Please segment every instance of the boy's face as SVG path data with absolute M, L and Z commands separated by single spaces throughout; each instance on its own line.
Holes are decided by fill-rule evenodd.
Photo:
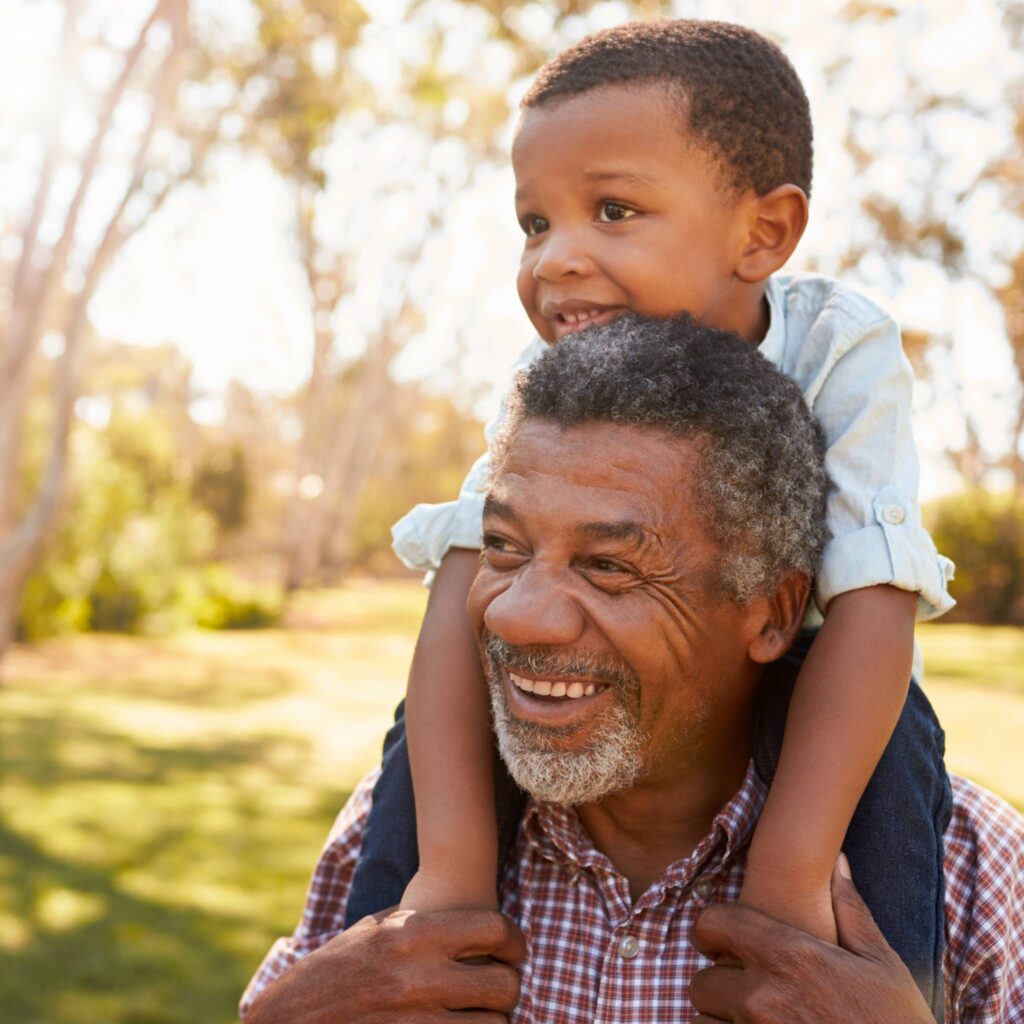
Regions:
M 687 311 L 704 323 L 750 336 L 750 293 L 733 273 L 748 234 L 743 198 L 722 185 L 720 168 L 706 151 L 686 137 L 681 127 L 682 114 L 662 84 L 604 87 L 525 110 L 511 155 L 516 179 L 516 214 L 526 236 L 518 280 L 519 296 L 537 332 L 549 343 L 592 324 L 606 321 L 627 310 L 658 317 Z

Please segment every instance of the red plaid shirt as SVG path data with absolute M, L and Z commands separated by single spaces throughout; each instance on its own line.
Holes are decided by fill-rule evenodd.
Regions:
M 743 880 L 746 846 L 764 801 L 765 788 L 751 769 L 739 793 L 720 811 L 710 833 L 690 856 L 671 865 L 657 882 L 633 904 L 625 877 L 595 848 L 574 811 L 547 804 L 530 803 L 499 892 L 503 911 L 520 925 L 528 942 L 529 955 L 522 972 L 522 996 L 511 1020 L 516 1024 L 577 1024 L 581 1022 L 690 1022 L 695 1014 L 687 995 L 692 976 L 710 963 L 691 946 L 690 935 L 696 914 L 706 903 L 736 900 Z M 1024 1020 L 1024 818 L 999 799 L 963 779 L 953 777 L 954 812 L 946 837 L 947 935 L 945 966 L 947 1024 L 1022 1024 Z M 293 936 L 276 941 L 242 998 L 242 1018 L 257 993 L 302 957 L 341 932 L 344 911 L 376 775 L 366 776 L 338 817 L 313 876 L 302 920 Z

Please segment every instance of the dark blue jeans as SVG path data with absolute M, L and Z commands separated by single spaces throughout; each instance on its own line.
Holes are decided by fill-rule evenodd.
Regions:
M 856 811 L 844 844 L 855 882 L 891 946 L 909 967 L 939 1022 L 943 1016 L 942 955 L 945 937 L 943 835 L 951 814 L 951 792 L 943 761 L 944 736 L 930 705 L 917 683 L 912 681 L 908 698 L 892 739 Z M 385 740 L 382 773 L 374 788 L 373 801 L 345 915 L 346 927 L 369 914 L 396 904 L 418 866 L 414 803 L 405 734 L 403 708 L 401 704 Z M 754 758 L 758 772 L 769 783 L 775 773 L 792 687 L 815 633 L 802 633 L 790 653 L 767 668 L 760 688 L 755 721 Z M 496 759 L 495 782 L 500 861 L 511 849 L 525 798 Z

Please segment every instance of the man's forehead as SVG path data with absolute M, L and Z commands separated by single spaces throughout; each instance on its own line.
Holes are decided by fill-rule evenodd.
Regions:
M 700 457 L 696 440 L 671 435 L 662 429 L 612 423 L 588 423 L 565 428 L 540 419 L 523 421 L 507 441 L 500 463 L 496 467 L 484 512 L 505 517 L 527 517 L 541 510 L 551 513 L 556 505 L 561 523 L 575 531 L 599 538 L 641 541 L 647 535 L 661 536 L 682 507 L 692 506 L 693 474 L 699 467 Z

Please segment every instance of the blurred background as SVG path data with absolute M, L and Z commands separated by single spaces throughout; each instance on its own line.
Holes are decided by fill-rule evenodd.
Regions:
M 231 1021 L 240 991 L 275 936 L 293 930 L 310 869 L 336 810 L 375 757 L 388 714 L 400 695 L 426 592 L 389 552 L 389 525 L 416 502 L 449 500 L 476 455 L 508 365 L 531 337 L 512 285 L 520 248 L 507 155 L 519 96 L 541 62 L 587 32 L 638 17 L 718 17 L 752 25 L 783 45 L 810 93 L 817 137 L 812 223 L 792 265 L 839 275 L 896 313 L 919 380 L 914 404 L 927 518 L 940 548 L 957 562 L 956 612 L 922 631 L 928 690 L 949 732 L 949 763 L 1024 808 L 1024 3 L 995 0 L 644 2 L 409 0 L 5 0 L 0 9 L 0 649 L 3 788 L 0 810 L 0 1019 L 19 1024 L 208 1024 Z

